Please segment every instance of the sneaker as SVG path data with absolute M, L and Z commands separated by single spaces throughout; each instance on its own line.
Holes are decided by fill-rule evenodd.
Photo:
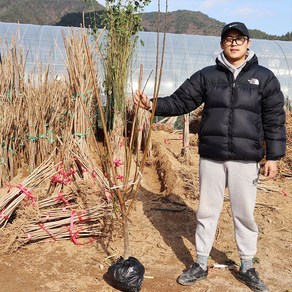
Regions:
M 203 270 L 198 263 L 195 262 L 190 268 L 178 277 L 177 282 L 182 285 L 191 285 L 195 283 L 196 281 L 201 280 L 206 278 L 208 274 L 208 270 Z
M 261 291 L 266 292 L 270 291 L 268 287 L 265 284 L 259 277 L 258 273 L 257 273 L 253 267 L 245 272 L 239 271 L 238 275 L 238 279 L 242 281 L 243 282 L 254 291 Z

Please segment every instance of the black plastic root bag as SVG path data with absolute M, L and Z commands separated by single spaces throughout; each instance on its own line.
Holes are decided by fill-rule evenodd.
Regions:
M 133 257 L 129 257 L 129 258 L 125 260 L 121 256 L 116 262 L 109 267 L 107 273 L 107 277 L 113 287 L 122 291 L 127 292 L 139 292 L 141 288 L 144 278 L 145 267 L 141 264 L 139 260 Z

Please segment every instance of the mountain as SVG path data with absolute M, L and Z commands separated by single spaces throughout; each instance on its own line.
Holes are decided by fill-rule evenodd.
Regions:
M 42 25 L 54 25 L 59 22 L 64 15 L 70 14 L 76 12 L 88 12 L 93 10 L 97 10 L 104 9 L 104 7 L 95 1 L 89 4 L 83 0 L 12 0 L 0 0 L 0 18 L 1 22 L 26 23 Z
M 170 33 L 199 35 L 220 36 L 222 28 L 225 24 L 225 23 L 209 17 L 209 16 L 198 11 L 182 10 L 167 13 L 166 24 L 166 32 Z M 157 25 L 158 13 L 156 12 L 142 13 L 142 26 L 145 31 L 157 31 Z M 63 16 L 61 20 L 55 25 L 66 26 L 80 26 L 80 23 L 83 23 L 83 14 L 79 12 L 75 13 L 69 13 Z M 270 35 L 262 31 L 255 29 L 250 29 L 251 38 L 260 39 L 281 40 L 292 41 L 292 32 L 282 36 Z M 103 12 L 104 11 L 100 10 L 95 13 L 95 19 L 97 19 L 97 27 L 100 28 L 102 27 L 100 19 Z M 91 25 L 90 21 L 93 17 L 92 11 L 89 13 L 85 13 L 85 18 L 84 16 L 86 26 Z M 160 27 L 159 31 L 164 31 L 164 25 L 165 13 L 160 13 Z
M 223 27 L 225 23 L 221 22 L 209 17 L 205 14 L 198 11 L 182 10 L 167 13 L 166 24 L 167 32 L 171 33 L 182 34 L 210 35 L 215 36 L 219 36 Z M 158 12 L 152 12 L 143 14 L 143 19 L 142 23 L 145 31 L 157 31 L 157 24 Z M 165 15 L 165 13 L 161 13 L 160 18 L 160 31 L 163 31 Z
M 204 14 L 200 12 L 195 12 L 187 10 L 180 10 L 168 13 L 167 17 L 167 21 L 166 30 L 168 33 L 185 34 L 190 34 L 219 36 L 221 34 L 222 26 L 224 26 L 224 23 L 211 18 Z M 59 22 L 55 25 L 66 26 L 79 26 L 83 19 L 85 19 L 85 25 L 87 26 L 91 24 L 90 21 L 93 17 L 93 12 L 85 13 L 84 15 L 80 12 L 75 12 L 73 13 L 69 13 L 63 16 Z M 157 31 L 157 24 L 158 12 L 151 12 L 142 14 L 142 26 L 144 31 Z M 101 20 L 102 10 L 95 12 L 94 16 L 97 21 L 97 27 L 100 28 L 102 27 Z M 164 25 L 165 13 L 161 13 L 160 18 L 160 31 L 164 31 Z
M 173 12 L 169 12 L 167 15 L 167 32 L 173 33 L 184 34 L 208 35 L 213 36 L 220 36 L 222 28 L 226 23 L 217 20 L 209 17 L 209 16 L 198 11 L 182 10 L 178 10 Z M 259 39 L 284 40 L 292 41 L 292 32 L 288 32 L 286 35 L 282 36 L 270 35 L 266 33 L 256 29 L 249 29 L 251 38 Z M 142 23 L 145 31 L 157 31 L 157 24 L 158 12 L 152 12 L 143 14 L 143 19 Z M 161 13 L 160 18 L 160 31 L 163 31 L 165 13 Z
M 94 0 L 88 0 L 86 3 L 85 0 L 0 0 L 0 20 L 3 22 L 13 22 L 28 23 L 42 25 L 48 25 L 71 26 L 80 27 L 80 24 L 85 23 L 85 26 L 89 26 L 94 15 L 97 20 L 97 27 L 102 28 L 101 16 L 105 8 Z M 222 27 L 225 23 L 209 17 L 209 16 L 198 11 L 182 10 L 172 12 L 168 12 L 167 19 L 166 31 L 170 33 L 185 34 L 203 35 L 220 36 Z M 142 24 L 144 31 L 157 31 L 157 24 L 158 12 L 142 13 Z M 292 41 L 292 31 L 283 36 L 270 35 L 257 29 L 250 29 L 251 38 L 262 39 L 287 40 Z M 164 30 L 164 23 L 165 13 L 160 13 L 160 31 Z

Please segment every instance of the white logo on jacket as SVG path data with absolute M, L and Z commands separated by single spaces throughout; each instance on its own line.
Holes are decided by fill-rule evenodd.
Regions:
M 251 84 L 258 85 L 259 85 L 259 80 L 255 78 L 252 78 L 247 81 Z

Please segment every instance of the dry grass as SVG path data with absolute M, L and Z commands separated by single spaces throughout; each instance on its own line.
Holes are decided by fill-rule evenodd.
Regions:
M 126 181 L 119 186 L 109 177 L 114 174 L 106 163 L 114 164 L 109 161 L 102 143 L 96 141 L 96 102 L 99 88 L 95 88 L 94 80 L 98 80 L 98 72 L 91 70 L 98 67 L 91 57 L 96 44 L 88 45 L 86 31 L 84 36 L 80 38 L 73 34 L 63 38 L 66 50 L 67 75 L 60 80 L 53 77 L 50 68 L 39 68 L 25 76 L 25 57 L 15 41 L 7 45 L 9 53 L 3 57 L 3 63 L 0 67 L 0 133 L 1 137 L 0 158 L 0 187 L 9 184 L 22 169 L 30 174 L 19 184 L 14 185 L 0 201 L 0 226 L 2 226 L 0 243 L 9 251 L 29 243 L 45 240 L 53 240 L 70 239 L 77 244 L 81 243 L 76 237 L 109 237 L 113 218 L 113 210 L 119 213 L 116 202 L 116 192 L 121 189 L 125 200 L 132 199 L 131 203 L 136 200 L 132 193 L 138 189 L 141 176 L 137 165 L 142 161 L 138 150 L 132 158 L 136 162 L 133 179 L 129 176 L 130 165 L 124 165 L 127 170 Z M 291 177 L 292 159 L 292 117 L 290 112 L 287 112 L 287 155 L 280 161 L 280 175 Z M 147 125 L 138 124 L 136 132 L 153 125 L 149 121 Z M 85 215 L 85 220 L 80 220 L 80 213 Z M 133 150 L 131 141 L 128 151 Z M 171 121 L 166 127 L 173 126 Z
M 91 52 L 95 51 L 95 44 L 89 45 L 87 41 L 87 31 L 83 36 L 77 36 L 72 33 L 63 38 L 66 50 L 67 75 L 59 79 L 55 78 L 50 68 L 41 68 L 37 66 L 34 72 L 25 76 L 25 57 L 15 41 L 10 44 L 6 44 L 8 53 L 2 57 L 0 88 L 0 128 L 1 134 L 0 163 L 0 183 L 1 187 L 9 183 L 20 172 L 24 169 L 30 174 L 16 185 L 11 185 L 8 193 L 0 199 L 0 226 L 5 227 L 1 232 L 1 245 L 6 247 L 6 251 L 14 250 L 28 243 L 46 240 L 70 239 L 76 244 L 84 244 L 77 238 L 84 237 L 110 237 L 110 227 L 113 221 L 112 192 L 99 162 L 103 152 L 96 140 L 96 96 L 93 89 L 93 79 L 99 76 L 92 76 L 89 67 L 89 57 L 85 51 L 87 46 Z M 91 60 L 92 64 L 97 65 Z
M 286 154 L 284 158 L 282 159 L 281 160 L 279 165 L 280 167 L 280 175 L 283 176 L 288 177 L 292 177 L 292 113 L 291 111 L 287 111 L 286 114 L 286 118 L 287 138 L 287 143 Z

